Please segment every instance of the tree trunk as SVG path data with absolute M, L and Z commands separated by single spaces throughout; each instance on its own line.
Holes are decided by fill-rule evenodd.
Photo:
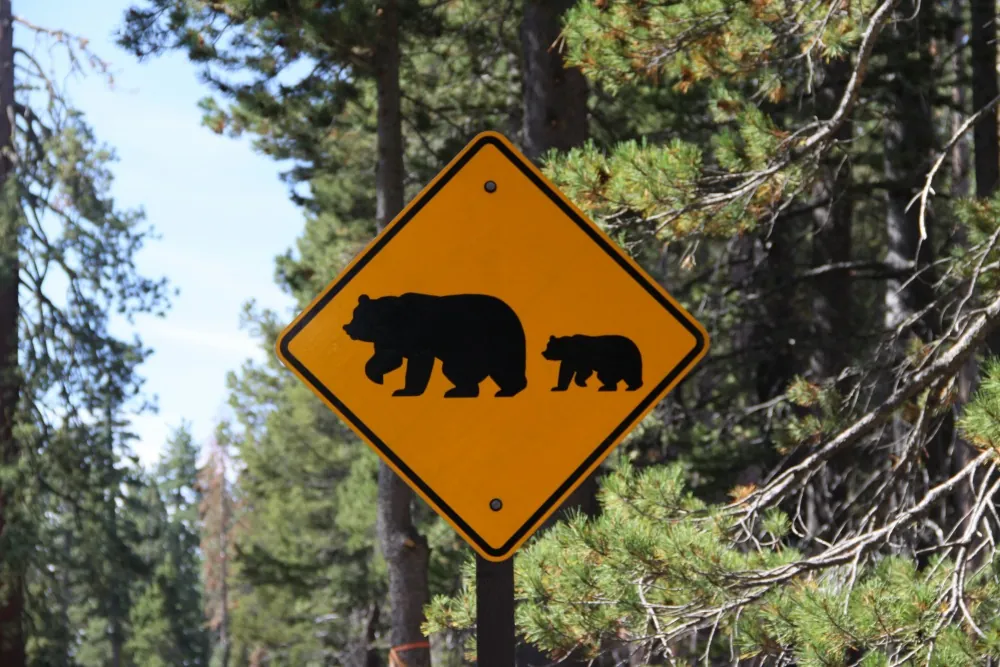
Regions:
M 996 9 L 995 0 L 971 0 L 971 21 L 970 40 L 972 59 L 972 92 L 974 109 L 979 110 L 1000 94 L 997 73 L 997 50 Z M 978 197 L 989 197 L 1000 184 L 1000 138 L 998 134 L 997 109 L 985 114 L 974 127 L 976 193 Z
M 849 261 L 851 257 L 851 243 L 853 206 L 850 198 L 851 168 L 849 164 L 842 164 L 835 153 L 822 168 L 822 173 L 813 191 L 814 200 L 829 202 L 813 210 L 813 263 L 816 267 Z M 841 272 L 831 272 L 818 276 L 814 284 L 812 320 L 816 337 L 810 363 L 811 373 L 818 378 L 836 377 L 847 363 L 847 344 L 845 339 L 851 330 L 851 283 Z M 827 68 L 828 81 L 818 93 L 818 109 L 821 118 L 828 118 L 834 114 L 851 72 L 851 63 L 847 59 L 834 61 Z M 842 125 L 836 137 L 838 141 L 850 141 L 853 127 L 849 122 Z
M 852 282 L 843 272 L 832 271 L 818 276 L 812 285 L 812 308 L 811 321 L 812 337 L 809 370 L 814 380 L 822 382 L 837 378 L 848 363 L 852 325 Z M 826 159 L 812 193 L 814 200 L 821 205 L 813 211 L 812 263 L 815 268 L 851 261 L 853 205 L 850 193 L 852 177 L 850 164 L 841 159 L 842 153 L 834 150 Z M 845 483 L 856 468 L 856 453 L 836 455 L 815 479 L 807 494 L 806 523 L 810 535 L 821 535 L 835 523 L 832 513 L 835 502 L 850 494 Z M 817 116 L 828 119 L 835 113 L 852 70 L 850 60 L 835 60 L 827 66 L 823 86 L 817 92 Z M 845 143 L 851 140 L 853 125 L 848 121 L 838 131 L 836 139 Z
M 561 20 L 564 13 L 575 3 L 571 0 L 525 0 L 520 28 L 523 81 L 523 146 L 525 155 L 537 163 L 546 152 L 553 149 L 563 151 L 582 145 L 588 136 L 587 81 L 578 68 L 566 68 L 557 43 L 562 29 Z M 597 473 L 586 479 L 538 530 L 543 531 L 574 509 L 592 515 L 597 513 Z M 532 646 L 522 642 L 517 651 L 516 664 L 520 666 L 547 665 L 553 661 Z M 564 667 L 574 667 L 580 663 L 563 660 Z
M 427 641 L 420 628 L 425 619 L 424 608 L 429 601 L 428 572 L 429 549 L 426 539 L 417 532 L 412 520 L 411 507 L 414 500 L 414 493 L 385 463 L 380 461 L 378 477 L 378 536 L 388 571 L 389 584 L 390 644 L 394 647 Z M 376 211 L 377 223 L 380 230 L 404 207 L 403 150 L 401 119 L 399 6 L 396 0 L 384 0 L 378 8 L 379 22 L 375 54 L 377 97 L 377 132 Z M 411 648 L 402 655 L 408 667 L 430 667 L 430 648 Z
M 971 187 L 972 142 L 965 135 L 953 147 L 951 157 L 951 196 L 956 200 L 969 196 Z M 962 82 L 966 75 L 964 48 L 968 34 L 963 21 L 963 11 L 966 4 L 965 0 L 952 0 L 952 18 L 956 26 L 952 38 L 953 59 L 952 76 L 957 82 Z M 978 362 L 973 356 L 963 366 L 958 375 L 958 399 L 953 409 L 959 413 L 969 401 L 978 370 Z M 960 534 L 964 532 L 975 500 L 973 490 L 982 478 L 974 472 L 968 484 L 959 485 L 955 492 L 958 516 L 965 517 L 958 530 Z M 957 85 L 952 96 L 956 111 L 951 114 L 951 133 L 957 132 L 968 113 L 968 89 L 963 85 Z M 954 453 L 954 469 L 961 470 L 974 458 L 975 449 L 964 439 L 956 437 Z M 955 232 L 955 243 L 962 246 L 966 243 L 966 232 L 960 225 Z
M 889 111 L 884 140 L 884 170 L 888 188 L 886 196 L 886 227 L 888 244 L 885 262 L 889 267 L 908 275 L 890 278 L 886 285 L 884 324 L 887 330 L 895 330 L 909 317 L 926 306 L 933 298 L 931 287 L 934 278 L 925 270 L 920 277 L 910 280 L 912 272 L 932 261 L 930 237 L 921 242 L 918 224 L 919 206 L 906 208 L 910 200 L 920 188 L 933 145 L 933 121 L 929 98 L 931 70 L 926 37 L 921 32 L 926 29 L 924 18 L 928 7 L 925 2 L 918 16 L 911 20 L 897 20 L 892 29 L 897 33 L 891 45 L 896 63 L 890 85 L 894 93 L 895 103 Z M 908 329 L 928 341 L 933 329 L 932 318 L 927 317 Z M 899 15 L 901 19 L 908 19 L 914 8 L 912 3 L 902 3 Z M 906 50 L 919 49 L 921 57 L 911 60 L 906 59 Z M 928 211 L 928 227 L 931 221 Z
M 970 0 L 971 20 L 970 38 L 972 69 L 972 94 L 974 111 L 981 109 L 1000 93 L 997 72 L 997 57 L 996 0 Z M 1000 184 L 1000 132 L 998 128 L 998 111 L 995 107 L 991 112 L 985 114 L 974 127 L 974 148 L 976 196 L 982 198 L 991 196 Z M 1000 331 L 995 331 L 986 338 L 992 354 L 1000 354 Z
M 0 264 L 0 466 L 15 466 L 20 454 L 13 430 L 20 389 L 18 366 L 18 287 L 19 267 L 18 244 L 18 214 L 13 186 L 14 168 L 11 161 L 14 79 L 12 34 L 13 30 L 11 0 L 0 0 L 0 154 Z M 9 524 L 13 488 L 0 488 L 0 565 L 4 566 L 0 585 L 0 665 L 7 667 L 22 667 L 26 661 L 22 626 L 23 606 L 23 582 L 20 563 L 4 562 L 4 542 L 10 539 Z
M 952 196 L 958 198 L 967 197 L 971 189 L 970 176 L 970 165 L 972 161 L 971 146 L 968 136 L 964 136 L 957 142 L 952 150 L 951 161 Z M 952 0 L 952 18 L 956 26 L 953 33 L 951 46 L 954 52 L 952 67 L 952 77 L 961 84 L 966 75 L 964 53 L 964 48 L 968 34 L 963 21 L 963 11 L 966 0 Z M 967 105 L 969 90 L 963 85 L 956 85 L 952 97 L 956 111 L 952 113 L 950 132 L 955 133 L 964 121 L 969 109 Z
M 582 145 L 586 139 L 588 118 L 587 107 L 588 88 L 586 80 L 578 68 L 565 68 L 562 55 L 556 43 L 561 31 L 561 19 L 565 11 L 576 3 L 571 0 L 525 0 L 521 25 L 524 126 L 523 148 L 526 156 L 535 161 L 549 149 L 565 150 Z
M 756 388 L 759 401 L 765 402 L 783 393 L 792 379 L 800 370 L 795 348 L 800 324 L 793 309 L 796 289 L 794 278 L 795 262 L 794 251 L 795 239 L 793 225 L 779 221 L 774 225 L 764 243 L 766 254 L 756 278 L 765 295 L 764 302 L 764 318 L 755 325 L 753 335 L 755 343 L 764 345 L 764 350 L 756 363 Z

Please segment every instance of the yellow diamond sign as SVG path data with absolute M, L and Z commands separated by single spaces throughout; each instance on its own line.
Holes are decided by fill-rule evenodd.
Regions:
M 361 437 L 486 559 L 506 560 L 706 353 L 709 338 L 699 323 L 559 191 L 502 135 L 486 132 L 476 137 L 352 262 L 280 335 L 276 349 L 281 360 Z

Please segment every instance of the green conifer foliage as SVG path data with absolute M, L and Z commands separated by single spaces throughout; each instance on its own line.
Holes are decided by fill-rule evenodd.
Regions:
M 942 93 L 956 21 L 941 8 L 908 2 L 685 1 L 660 3 L 602 1 L 579 3 L 566 19 L 566 46 L 570 56 L 602 90 L 626 93 L 637 85 L 653 85 L 689 101 L 686 120 L 664 135 L 640 137 L 606 148 L 595 143 L 548 161 L 547 170 L 574 199 L 637 254 L 666 241 L 666 284 L 712 331 L 713 349 L 701 367 L 654 413 L 664 428 L 645 431 L 623 446 L 622 462 L 602 484 L 600 517 L 568 521 L 534 542 L 517 557 L 518 629 L 556 658 L 594 658 L 601 664 L 891 665 L 979 665 L 997 657 L 994 493 L 1000 488 L 995 465 L 996 362 L 980 367 L 980 392 L 964 407 L 955 388 L 1000 316 L 996 287 L 1000 217 L 994 200 L 943 201 L 950 179 L 940 168 L 959 139 L 937 123 L 953 103 Z M 841 368 L 811 363 L 821 346 L 811 335 L 818 286 L 813 277 L 837 275 L 853 299 L 840 299 Z M 846 202 L 851 217 L 847 258 L 825 260 L 814 211 Z M 472 629 L 475 601 L 466 588 L 459 595 L 434 599 L 427 630 Z M 924 292 L 895 326 L 883 327 L 893 289 L 912 289 L 916 280 Z M 920 261 L 884 261 L 886 247 L 902 248 L 899 233 L 924 241 Z M 913 139 L 888 155 L 882 142 L 908 122 Z M 963 460 L 949 432 L 956 415 L 961 435 L 976 448 Z M 677 461 L 665 467 L 646 462 L 650 434 L 661 442 L 660 459 Z M 831 167 L 849 172 L 843 180 L 830 176 Z M 916 127 L 924 113 L 934 127 Z M 917 67 L 925 76 L 901 76 Z

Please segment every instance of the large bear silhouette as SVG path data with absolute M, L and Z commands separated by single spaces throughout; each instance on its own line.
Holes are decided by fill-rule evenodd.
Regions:
M 498 397 L 514 396 L 526 387 L 525 333 L 518 316 L 506 303 L 495 297 L 478 294 L 464 294 L 439 296 L 415 293 L 375 298 L 361 294 L 351 322 L 344 326 L 345 332 L 354 340 L 373 343 L 375 349 L 364 370 L 371 382 L 382 384 L 384 375 L 398 368 L 406 361 L 405 386 L 393 392 L 393 396 L 419 396 L 426 390 L 436 358 L 442 360 L 442 372 L 455 386 L 444 394 L 447 398 L 478 397 L 480 383 L 489 376 L 499 386 Z
M 602 384 L 598 391 L 616 391 L 619 382 L 624 380 L 628 391 L 634 391 L 642 386 L 642 361 L 640 351 L 633 341 L 624 336 L 616 335 L 593 336 L 581 335 L 573 335 L 561 337 L 551 336 L 542 355 L 548 360 L 561 362 L 557 384 L 551 391 L 566 391 L 572 379 L 579 387 L 586 387 L 587 381 L 595 371 Z

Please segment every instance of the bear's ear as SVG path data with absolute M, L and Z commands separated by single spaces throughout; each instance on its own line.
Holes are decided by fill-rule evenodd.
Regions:
M 370 301 L 370 297 L 366 294 L 361 294 L 363 295 L 360 295 L 358 300 L 359 304 L 364 304 Z
M 550 335 L 549 340 L 550 343 L 555 341 L 555 337 L 554 335 Z

